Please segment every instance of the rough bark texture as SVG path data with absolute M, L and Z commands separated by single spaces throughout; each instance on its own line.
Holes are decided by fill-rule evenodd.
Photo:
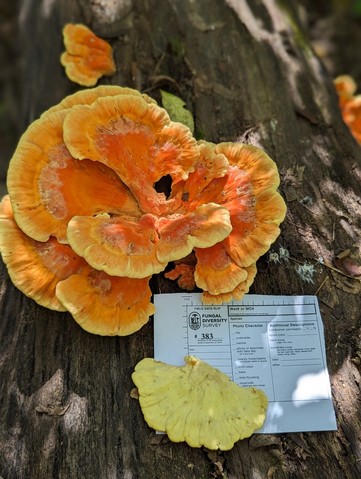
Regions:
M 287 202 L 289 212 L 274 250 L 281 246 L 289 249 L 292 260 L 278 264 L 270 263 L 267 256 L 259 262 L 259 272 L 251 291 L 263 294 L 318 294 L 325 327 L 327 354 L 338 424 L 337 432 L 256 436 L 240 442 L 228 453 L 213 453 L 160 439 L 145 425 L 138 403 L 128 395 L 133 386 L 130 377 L 134 365 L 145 356 L 152 356 L 152 322 L 128 338 L 104 338 L 91 335 L 80 329 L 68 314 L 54 313 L 40 307 L 22 295 L 10 282 L 5 267 L 1 267 L 0 378 L 0 474 L 4 479 L 96 479 L 233 478 L 337 478 L 353 479 L 361 475 L 360 350 L 361 307 L 360 282 L 338 273 L 317 261 L 321 257 L 330 263 L 338 252 L 348 249 L 357 256 L 361 229 L 360 185 L 361 175 L 361 150 L 341 120 L 331 79 L 310 47 L 292 2 L 219 0 L 182 1 L 128 0 L 61 0 L 57 1 L 23 0 L 20 14 L 20 27 L 23 47 L 22 108 L 23 129 L 43 111 L 78 88 L 67 80 L 58 57 L 63 49 L 61 30 L 65 22 L 83 22 L 113 44 L 118 71 L 116 75 L 105 81 L 146 91 L 159 100 L 159 86 L 183 97 L 195 116 L 197 137 L 213 141 L 239 140 L 261 146 L 278 164 L 282 178 L 281 191 Z M 295 270 L 296 261 L 314 264 L 316 271 L 312 284 L 303 282 Z M 153 292 L 175 291 L 174 285 L 160 277 L 153 280 Z

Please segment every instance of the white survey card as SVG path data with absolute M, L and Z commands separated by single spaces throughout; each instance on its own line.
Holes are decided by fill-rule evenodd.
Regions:
M 337 429 L 326 360 L 323 325 L 319 310 L 317 298 L 313 296 L 281 296 L 247 295 L 241 300 L 219 305 L 203 305 L 200 293 L 172 293 L 155 295 L 154 300 L 156 308 L 154 323 L 155 359 L 174 365 L 184 365 L 184 355 L 194 355 L 229 375 L 239 386 L 261 388 L 267 395 L 269 402 L 266 420 L 263 427 L 257 432 L 264 433 L 299 432 L 333 430 Z

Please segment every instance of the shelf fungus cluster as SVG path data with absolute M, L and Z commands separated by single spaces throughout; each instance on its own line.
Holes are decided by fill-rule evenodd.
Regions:
M 46 112 L 28 128 L 22 137 L 10 163 L 7 182 L 9 196 L 3 199 L 0 209 L 0 245 L 2 256 L 14 284 L 27 295 L 45 307 L 61 311 L 67 310 L 86 331 L 102 335 L 128 335 L 140 329 L 154 312 L 149 284 L 150 277 L 165 270 L 169 263 L 175 264 L 174 279 L 186 271 L 186 286 L 195 285 L 204 290 L 204 302 L 215 303 L 241 298 L 254 279 L 257 259 L 266 252 L 279 234 L 279 225 L 285 216 L 285 204 L 278 192 L 279 178 L 275 163 L 262 151 L 252 146 L 234 143 L 214 144 L 196 141 L 187 126 L 171 121 L 167 113 L 149 97 L 131 89 L 112 86 L 100 86 L 73 94 Z M 172 186 L 169 195 L 159 192 L 157 186 L 163 177 L 171 178 Z
M 148 425 L 155 429 L 166 433 L 171 441 L 176 442 L 184 441 L 192 447 L 205 447 L 212 450 L 230 450 L 236 441 L 250 436 L 264 424 L 268 402 L 266 395 L 260 390 L 253 388 L 243 388 L 234 383 L 228 376 L 204 362 L 193 356 L 185 356 L 185 366 L 172 366 L 147 357 L 138 363 L 132 375 L 132 379 L 138 389 L 139 400 L 143 415 Z

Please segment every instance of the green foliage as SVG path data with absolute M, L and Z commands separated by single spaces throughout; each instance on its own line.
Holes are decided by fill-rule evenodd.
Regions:
M 193 135 L 194 132 L 194 123 L 193 116 L 191 112 L 185 108 L 186 104 L 182 99 L 168 92 L 160 90 L 162 101 L 162 105 L 167 111 L 172 121 L 179 122 L 187 126 L 191 131 Z

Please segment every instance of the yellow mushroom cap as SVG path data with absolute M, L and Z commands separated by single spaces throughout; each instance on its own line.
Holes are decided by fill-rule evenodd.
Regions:
M 83 86 L 93 86 L 97 83 L 98 79 L 104 75 L 110 75 L 114 74 L 116 70 L 111 47 L 108 43 L 97 36 L 87 27 L 81 24 L 66 24 L 63 29 L 64 43 L 66 50 L 61 56 L 61 64 L 66 68 L 66 74 L 70 80 Z
M 59 283 L 56 289 L 56 295 L 78 323 L 85 330 L 94 334 L 112 336 L 116 335 L 120 336 L 129 335 L 140 329 L 149 319 L 155 310 L 154 306 L 150 301 L 152 292 L 149 287 L 149 278 L 135 279 L 120 277 L 113 277 L 87 266 L 78 273 Z
M 203 446 L 213 450 L 219 449 L 224 450 L 230 450 L 236 441 L 250 436 L 253 432 L 261 427 L 265 419 L 268 402 L 267 398 L 263 392 L 254 388 L 243 388 L 235 384 L 228 376 L 204 362 L 193 356 L 185 356 L 185 366 L 178 367 L 166 364 L 149 358 L 145 358 L 137 364 L 132 375 L 133 381 L 138 388 L 140 405 L 146 422 L 150 427 L 166 433 L 171 441 L 176 442 L 184 441 L 192 447 L 199 447 Z
M 68 245 L 59 243 L 52 236 L 47 242 L 39 242 L 32 239 L 22 232 L 14 220 L 9 197 L 5 196 L 0 205 L 0 249 L 3 260 L 7 267 L 9 275 L 15 285 L 26 295 L 34 300 L 39 304 L 53 310 L 62 311 L 66 309 L 56 296 L 55 291 L 58 282 L 68 277 L 81 269 L 86 264 L 83 258 L 79 257 Z

